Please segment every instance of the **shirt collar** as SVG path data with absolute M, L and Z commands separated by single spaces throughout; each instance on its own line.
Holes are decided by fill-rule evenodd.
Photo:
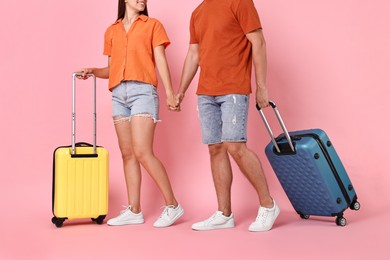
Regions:
M 145 15 L 142 14 L 137 18 L 140 19 L 145 22 L 147 21 L 149 17 Z
M 137 17 L 136 21 L 139 19 L 144 22 L 145 22 L 147 21 L 149 17 L 145 15 L 141 14 L 141 15 Z M 120 19 L 116 20 L 114 24 L 116 24 L 123 20 L 124 19 Z

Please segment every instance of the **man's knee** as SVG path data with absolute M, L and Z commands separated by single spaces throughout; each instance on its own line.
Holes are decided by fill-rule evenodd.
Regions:
M 246 147 L 246 143 L 236 142 L 225 142 L 224 144 L 225 148 L 230 155 L 234 158 L 235 158 L 238 156 L 242 156 L 247 148 Z
M 222 143 L 218 143 L 220 144 L 213 144 L 208 146 L 209 148 L 209 152 L 210 156 L 214 156 L 218 155 L 222 153 L 226 153 L 226 149 Z

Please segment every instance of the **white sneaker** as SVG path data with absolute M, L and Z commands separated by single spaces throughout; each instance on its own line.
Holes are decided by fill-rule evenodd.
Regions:
M 116 226 L 132 224 L 143 224 L 144 222 L 144 220 L 142 212 L 136 214 L 131 211 L 131 206 L 127 206 L 125 210 L 121 211 L 119 215 L 116 217 L 109 220 L 108 220 L 107 224 L 111 226 Z
M 257 232 L 262 231 L 267 231 L 271 229 L 274 223 L 280 212 L 280 210 L 278 206 L 275 201 L 273 201 L 274 205 L 272 208 L 259 207 L 258 214 L 256 219 L 249 227 L 249 231 Z
M 184 214 L 184 211 L 180 204 L 175 208 L 173 205 L 165 206 L 163 212 L 153 225 L 154 227 L 158 227 L 158 228 L 162 227 L 166 227 L 170 226 L 178 219 Z
M 218 211 L 215 213 L 209 218 L 201 222 L 196 223 L 192 225 L 192 229 L 195 230 L 202 231 L 209 230 L 222 229 L 227 228 L 231 228 L 235 227 L 233 213 L 228 217 L 224 216 L 222 211 Z

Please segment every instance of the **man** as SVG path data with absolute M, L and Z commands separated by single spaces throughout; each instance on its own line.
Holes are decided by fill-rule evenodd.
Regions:
M 256 103 L 263 108 L 268 106 L 268 96 L 265 84 L 266 78 L 266 53 L 265 42 L 259 17 L 252 0 L 204 0 L 192 13 L 190 25 L 190 45 L 184 64 L 179 91 L 177 96 L 178 106 L 183 99 L 184 95 L 200 66 L 200 74 L 197 92 L 199 115 L 202 132 L 202 142 L 208 145 L 210 157 L 212 174 L 218 202 L 218 211 L 204 221 L 193 224 L 192 229 L 197 230 L 210 230 L 235 227 L 234 218 L 231 207 L 231 196 L 232 172 L 229 155 L 234 159 L 242 172 L 256 190 L 260 205 L 257 218 L 249 227 L 249 231 L 267 231 L 271 229 L 280 211 L 279 207 L 269 194 L 268 186 L 263 172 L 260 160 L 246 145 L 246 138 L 249 96 L 251 92 L 251 78 L 252 60 L 255 68 L 256 86 Z

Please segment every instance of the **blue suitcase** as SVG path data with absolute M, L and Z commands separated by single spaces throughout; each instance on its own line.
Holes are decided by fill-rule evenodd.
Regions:
M 257 108 L 264 122 L 271 137 L 271 142 L 266 146 L 265 151 L 267 157 L 274 171 L 296 212 L 304 219 L 308 219 L 310 215 L 317 216 L 329 216 L 336 217 L 336 224 L 339 226 L 346 226 L 346 220 L 343 215 L 344 211 L 348 208 L 355 210 L 360 210 L 360 204 L 357 200 L 357 196 L 353 186 L 343 165 L 327 134 L 321 129 L 304 130 L 292 132 L 288 132 L 277 108 L 274 102 L 270 101 L 270 104 L 274 111 L 282 128 L 284 133 L 275 138 L 262 110 L 257 105 Z

